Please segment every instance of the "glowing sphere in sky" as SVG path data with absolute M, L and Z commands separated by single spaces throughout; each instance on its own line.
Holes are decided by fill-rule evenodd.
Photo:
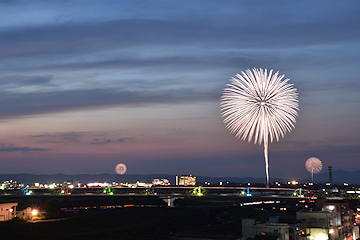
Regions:
M 120 163 L 116 165 L 115 170 L 116 173 L 122 175 L 126 173 L 127 169 L 126 165 L 122 163 Z

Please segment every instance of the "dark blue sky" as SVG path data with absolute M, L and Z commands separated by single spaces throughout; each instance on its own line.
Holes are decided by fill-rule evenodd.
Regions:
M 117 163 L 122 162 L 127 165 L 128 173 L 160 173 L 206 175 L 210 176 L 265 177 L 263 151 L 262 147 L 236 139 L 224 126 L 219 110 L 220 97 L 225 86 L 236 73 L 253 67 L 279 70 L 298 89 L 300 110 L 295 129 L 277 143 L 272 143 L 269 149 L 270 177 L 300 178 L 309 176 L 304 165 L 308 158 L 314 156 L 323 161 L 325 171 L 330 164 L 334 169 L 359 170 L 360 142 L 360 81 L 358 72 L 360 64 L 360 1 L 105 1 L 6 1 L 0 3 L 0 102 L 0 155 L 1 173 L 113 173 Z

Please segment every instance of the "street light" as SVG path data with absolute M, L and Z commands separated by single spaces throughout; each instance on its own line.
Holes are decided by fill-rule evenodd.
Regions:
M 38 210 L 34 209 L 33 211 L 32 209 L 32 216 L 34 216 L 34 217 L 38 215 Z

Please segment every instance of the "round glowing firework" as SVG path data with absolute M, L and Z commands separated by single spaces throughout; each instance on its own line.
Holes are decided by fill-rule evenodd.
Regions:
M 289 79 L 283 80 L 284 75 L 279 75 L 279 71 L 273 74 L 273 70 L 267 71 L 267 69 L 258 69 L 254 68 L 252 71 L 248 69 L 246 72 L 241 72 L 242 75 L 238 74 L 230 79 L 230 82 L 224 90 L 221 100 L 221 111 L 224 118 L 224 122 L 230 131 L 243 140 L 253 141 L 260 145 L 264 142 L 264 153 L 266 169 L 267 186 L 269 186 L 268 146 L 269 141 L 273 143 L 273 140 L 279 141 L 280 137 L 284 137 L 286 133 L 291 131 L 294 127 L 298 113 L 298 94 L 296 88 L 293 88 L 293 84 L 288 83 Z
M 311 157 L 305 162 L 305 166 L 308 172 L 309 171 L 311 174 L 311 179 L 313 183 L 313 174 L 315 174 L 319 173 L 322 169 L 323 166 L 321 161 L 317 158 L 315 157 Z
M 126 173 L 127 169 L 126 165 L 122 163 L 120 163 L 116 165 L 115 169 L 116 173 L 122 175 Z

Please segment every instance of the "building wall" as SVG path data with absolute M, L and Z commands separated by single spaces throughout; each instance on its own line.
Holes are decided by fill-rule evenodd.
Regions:
M 266 224 L 256 224 L 255 226 L 255 230 L 256 234 L 265 234 L 263 233 L 270 234 L 275 234 L 273 235 L 279 234 L 281 238 L 281 240 L 289 240 L 289 225 L 282 224 L 284 225 L 278 224 L 270 224 L 264 223 Z
M 353 229 L 353 233 L 354 239 L 359 239 L 360 237 L 359 231 L 359 227 L 357 226 L 356 225 Z
M 316 228 L 329 228 L 332 220 L 331 215 L 332 217 L 332 214 L 328 212 L 297 212 L 296 215 L 297 220 L 300 220 L 305 219 L 307 222 L 307 227 Z
M 30 207 L 27 207 L 27 208 L 23 210 L 18 213 L 18 216 L 24 219 L 25 220 L 30 220 L 32 217 L 32 210 L 34 210 Z
M 340 216 L 338 212 L 334 211 L 335 212 L 313 211 L 307 212 L 297 212 L 296 214 L 297 220 L 305 219 L 307 222 L 307 232 L 313 240 L 318 240 L 316 239 L 323 240 L 328 239 L 332 240 L 337 238 L 339 235 L 339 224 L 341 224 L 340 220 Z
M 0 221 L 6 221 L 11 220 L 14 216 L 16 212 L 16 206 L 19 204 L 17 203 L 0 203 Z
M 279 234 L 281 238 L 281 240 L 289 240 L 289 230 L 290 226 L 287 224 L 277 223 L 273 223 L 255 224 L 255 220 L 246 218 L 242 220 L 242 237 L 245 238 L 254 238 L 255 235 L 264 235 L 268 234 L 275 235 Z
M 242 237 L 245 238 L 252 238 L 256 235 L 255 228 L 253 227 L 255 223 L 255 219 L 243 218 L 242 221 Z
M 329 234 L 328 229 L 318 228 L 307 228 L 307 233 L 310 234 L 309 237 L 310 239 L 317 240 L 325 240 L 329 239 Z

